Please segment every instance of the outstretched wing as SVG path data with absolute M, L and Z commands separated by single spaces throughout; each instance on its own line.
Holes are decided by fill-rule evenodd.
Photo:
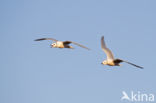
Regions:
M 111 51 L 107 48 L 104 40 L 104 36 L 102 36 L 101 39 L 101 44 L 102 50 L 106 53 L 107 59 L 108 60 L 109 59 L 110 60 L 114 60 L 114 57 Z
M 72 41 L 65 41 L 62 43 L 67 44 L 68 44 L 72 43 L 76 45 L 86 49 L 89 50 L 90 50 L 90 49 L 82 45 Z
M 141 69 L 143 69 L 143 67 L 137 65 L 126 61 L 122 61 L 127 63 L 131 65 L 132 65 Z
M 115 59 L 114 62 L 115 63 L 119 64 L 117 63 L 123 62 L 127 63 L 136 67 L 143 69 L 143 67 L 137 65 L 123 60 L 119 59 Z
M 39 41 L 46 40 L 51 40 L 57 42 L 58 40 L 51 38 L 41 38 L 39 39 L 35 39 L 35 41 Z

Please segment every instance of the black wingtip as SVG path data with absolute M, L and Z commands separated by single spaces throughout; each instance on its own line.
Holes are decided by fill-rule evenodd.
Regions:
M 142 67 L 137 65 L 133 65 L 141 69 L 145 69 Z
M 36 39 L 33 41 L 36 41 L 47 40 L 44 38 L 40 38 L 42 39 Z
M 144 69 L 144 67 L 140 67 L 140 69 Z
M 135 66 L 138 68 L 143 69 L 144 69 L 144 68 L 140 66 L 134 65 Z
M 33 40 L 36 41 L 40 41 L 37 39 Z

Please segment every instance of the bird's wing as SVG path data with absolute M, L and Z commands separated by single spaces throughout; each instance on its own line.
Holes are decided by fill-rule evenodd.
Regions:
M 142 69 L 144 68 L 142 67 L 137 65 L 126 61 L 122 60 L 124 62 L 134 66 L 139 68 Z
M 104 36 L 102 36 L 101 39 L 101 44 L 102 50 L 106 53 L 107 57 L 107 59 L 114 60 L 114 57 L 111 51 L 107 48 L 104 40 Z
M 118 64 L 124 61 L 120 59 L 116 59 L 115 58 L 114 63 Z
M 67 43 L 67 45 L 73 43 L 70 41 L 65 41 L 62 43 L 66 45 Z
M 51 40 L 57 42 L 58 40 L 51 38 L 42 38 L 38 39 L 35 39 L 35 41 L 47 40 Z
M 65 41 L 62 43 L 67 44 L 68 44 L 72 43 L 76 45 L 86 49 L 89 50 L 90 50 L 90 49 L 82 45 L 72 41 Z

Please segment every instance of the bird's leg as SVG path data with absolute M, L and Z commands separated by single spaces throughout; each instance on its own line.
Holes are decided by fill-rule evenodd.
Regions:
M 71 46 L 69 45 L 64 45 L 65 48 L 75 49 Z
M 75 49 L 71 46 L 69 46 L 70 49 Z
M 118 66 L 122 66 L 122 64 L 118 64 Z

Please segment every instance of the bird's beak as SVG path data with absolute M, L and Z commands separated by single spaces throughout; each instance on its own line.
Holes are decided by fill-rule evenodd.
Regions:
M 100 64 L 103 65 L 103 63 Z

